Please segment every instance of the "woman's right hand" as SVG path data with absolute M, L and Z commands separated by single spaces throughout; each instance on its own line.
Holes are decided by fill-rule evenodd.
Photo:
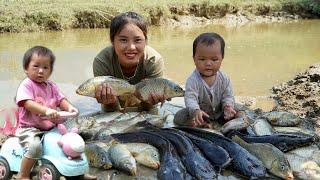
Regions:
M 98 86 L 98 87 L 95 93 L 95 96 L 98 102 L 102 104 L 109 105 L 116 104 L 118 100 L 116 94 L 116 93 L 113 89 L 109 84 L 103 83 L 102 85 Z

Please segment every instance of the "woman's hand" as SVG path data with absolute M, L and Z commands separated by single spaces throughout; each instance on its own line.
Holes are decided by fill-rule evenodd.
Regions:
M 205 112 L 199 109 L 195 111 L 194 115 L 194 119 L 192 125 L 193 127 L 202 126 L 207 126 L 208 124 L 209 123 L 205 121 L 203 117 L 204 116 L 209 118 L 209 115 Z
M 236 112 L 231 105 L 227 104 L 224 106 L 224 119 L 226 120 L 230 120 L 234 118 L 236 114 Z
M 159 94 L 151 93 L 149 96 L 148 100 L 146 101 L 145 102 L 149 104 L 154 105 L 160 102 L 161 102 L 161 106 L 163 105 L 166 99 L 165 98 L 164 94 Z
M 116 94 L 116 93 L 113 89 L 109 84 L 103 83 L 105 84 L 100 85 L 97 89 L 95 93 L 95 96 L 98 102 L 102 104 L 109 105 L 116 104 L 118 100 Z

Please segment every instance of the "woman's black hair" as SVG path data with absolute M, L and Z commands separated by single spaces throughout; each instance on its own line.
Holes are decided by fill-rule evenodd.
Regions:
M 207 45 L 211 45 L 218 41 L 220 42 L 222 58 L 224 58 L 224 54 L 225 42 L 224 40 L 219 34 L 215 33 L 202 33 L 194 40 L 193 45 L 193 58 L 195 55 L 197 46 L 202 43 L 206 44 Z
M 135 25 L 141 29 L 144 35 L 146 40 L 147 40 L 147 23 L 144 18 L 140 15 L 134 12 L 126 12 L 118 15 L 113 18 L 110 25 L 110 38 L 111 42 L 114 42 L 115 35 L 117 35 L 127 23 L 131 23 Z
M 45 56 L 50 58 L 50 62 L 51 72 L 53 69 L 54 64 L 55 60 L 55 57 L 52 51 L 49 49 L 43 46 L 34 46 L 25 52 L 23 59 L 23 67 L 25 71 L 28 67 L 30 63 L 31 59 L 33 55 L 33 54 L 37 54 L 39 56 Z

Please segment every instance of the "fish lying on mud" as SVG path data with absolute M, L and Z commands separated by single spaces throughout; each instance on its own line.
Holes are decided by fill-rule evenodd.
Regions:
M 247 136 L 239 132 L 235 131 L 234 131 L 230 134 L 230 137 L 234 135 L 238 135 L 242 139 L 247 142 L 250 143 L 269 143 L 273 145 L 279 149 L 283 152 L 287 152 L 294 149 L 312 144 L 315 140 L 315 137 L 311 136 L 303 136 L 290 134 L 278 134 L 259 136 Z
M 294 176 L 298 178 L 296 179 L 309 180 L 319 180 L 320 178 L 320 168 L 318 164 L 311 160 L 306 160 L 305 158 L 294 154 L 286 153 L 285 156 L 288 160 L 293 171 Z
M 98 140 L 100 139 L 104 139 L 104 136 L 108 136 L 107 137 L 111 134 L 126 132 L 132 131 L 139 126 L 143 126 L 143 122 L 158 126 L 163 124 L 165 122 L 166 116 L 151 115 L 140 113 L 135 116 L 134 116 L 129 119 L 121 121 L 115 122 L 111 122 L 104 125 L 96 128 L 95 131 L 90 131 L 91 133 L 86 135 L 87 139 L 89 137 L 92 139 Z
M 233 130 L 241 130 L 246 129 L 249 125 L 250 124 L 248 119 L 247 118 L 239 117 L 240 118 L 233 119 L 229 121 L 222 126 L 220 130 L 221 133 L 225 134 Z
M 225 137 L 217 134 L 208 132 L 197 128 L 185 127 L 174 127 L 176 128 L 186 132 L 190 133 L 199 137 L 204 138 L 225 149 L 229 154 L 232 159 L 231 167 L 239 173 L 250 178 L 254 178 L 265 177 L 266 173 L 266 169 L 262 163 L 258 158 L 251 154 L 246 150 L 239 145 L 228 138 Z
M 310 130 L 304 129 L 297 127 L 273 127 L 273 128 L 275 132 L 275 133 L 288 134 L 294 134 L 303 135 L 310 136 L 314 136 L 315 134 L 314 132 Z
M 169 179 L 180 180 L 191 179 L 190 175 L 187 173 L 185 168 L 182 164 L 176 151 L 171 143 L 167 140 L 161 137 L 160 135 L 154 134 L 147 132 L 133 132 L 135 133 L 130 133 L 112 134 L 111 136 L 118 140 L 119 141 L 124 143 L 135 142 L 144 143 L 148 143 L 156 147 L 159 151 L 161 159 L 160 163 L 160 167 L 158 171 L 158 178 L 161 180 L 165 180 Z
M 291 180 L 294 178 L 292 172 L 291 168 L 289 163 L 285 157 L 283 152 L 278 149 L 274 146 L 270 144 L 266 143 L 247 143 L 238 136 L 235 136 L 231 138 L 244 148 L 261 160 L 266 168 L 273 174 L 279 177 L 283 178 L 287 180 Z
M 320 164 L 320 151 L 318 146 L 316 145 L 309 145 L 311 146 L 307 146 L 299 148 L 292 150 L 286 154 L 291 154 L 300 156 L 301 157 L 305 158 L 305 160 L 310 160 L 315 161 L 319 166 Z
M 181 160 L 189 173 L 195 178 L 200 180 L 205 179 L 216 179 L 216 174 L 214 169 L 210 162 L 205 158 L 202 155 L 199 151 L 197 147 L 196 148 L 190 139 L 186 137 L 182 134 L 175 130 L 167 129 L 160 129 L 156 130 L 154 129 L 153 128 L 152 133 L 161 135 L 162 136 L 167 139 L 173 144 L 179 155 L 181 159 Z
M 92 167 L 94 167 L 104 169 L 108 169 L 112 168 L 112 163 L 109 157 L 108 151 L 113 142 L 110 141 L 110 144 L 104 143 L 98 141 L 94 141 L 92 142 L 87 142 L 85 146 L 85 153 L 87 157 L 89 165 Z
M 294 126 L 298 125 L 301 121 L 301 119 L 297 116 L 291 113 L 283 111 L 271 111 L 273 112 L 264 113 L 266 114 L 262 115 L 262 118 L 266 118 L 272 125 L 279 126 Z
M 262 135 L 272 135 L 274 133 L 273 130 L 272 126 L 270 124 L 267 120 L 263 119 L 258 119 L 254 121 L 251 125 L 255 135 L 261 136 Z
M 160 156 L 158 151 L 155 147 L 145 143 L 127 143 L 125 144 L 127 148 L 133 156 L 137 162 L 138 163 L 150 168 L 155 169 L 159 169 L 160 165 Z
M 189 133 L 184 132 L 182 131 L 178 131 L 188 138 L 200 149 L 203 154 L 210 162 L 214 167 L 217 171 L 217 172 L 221 172 L 221 170 L 225 168 L 231 161 L 232 160 L 229 155 L 228 152 L 221 147 L 216 145 L 210 141 L 206 139 L 195 136 Z
M 174 97 L 180 97 L 184 96 L 184 90 L 177 84 L 167 79 L 161 78 L 149 78 L 151 79 L 146 79 L 136 84 L 136 93 L 142 98 L 138 98 L 145 101 L 148 99 L 151 93 L 160 94 L 164 94 L 166 100 L 170 99 Z
M 131 175 L 135 176 L 137 172 L 137 168 L 135 159 L 124 144 L 114 144 L 116 145 L 112 145 L 109 149 L 109 157 L 111 161 L 114 166 L 115 167 L 128 173 Z

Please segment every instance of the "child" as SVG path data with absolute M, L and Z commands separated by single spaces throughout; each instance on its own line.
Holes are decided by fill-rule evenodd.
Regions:
M 198 126 L 211 127 L 210 120 L 216 120 L 223 123 L 239 115 L 234 108 L 234 99 L 230 80 L 226 74 L 219 70 L 224 56 L 224 51 L 225 43 L 222 37 L 215 33 L 203 33 L 196 38 L 193 43 L 193 57 L 196 68 L 186 81 L 185 100 L 186 108 L 177 112 L 174 118 L 174 123 L 178 125 L 184 125 L 196 127 Z
M 27 51 L 24 55 L 23 60 L 23 67 L 26 74 L 27 78 L 22 81 L 18 88 L 16 98 L 16 102 L 18 106 L 19 118 L 19 127 L 17 130 L 16 134 L 26 151 L 22 160 L 20 171 L 17 176 L 18 179 L 30 179 L 30 173 L 36 161 L 36 159 L 40 157 L 42 152 L 41 137 L 45 131 L 51 130 L 55 126 L 59 119 L 59 115 L 57 110 L 57 107 L 65 111 L 78 113 L 77 109 L 69 103 L 65 97 L 54 83 L 48 80 L 52 72 L 55 59 L 55 57 L 50 49 L 42 46 L 35 46 Z M 85 174 L 84 178 L 89 177 L 89 179 L 96 178 Z M 45 119 L 40 116 L 45 116 Z

